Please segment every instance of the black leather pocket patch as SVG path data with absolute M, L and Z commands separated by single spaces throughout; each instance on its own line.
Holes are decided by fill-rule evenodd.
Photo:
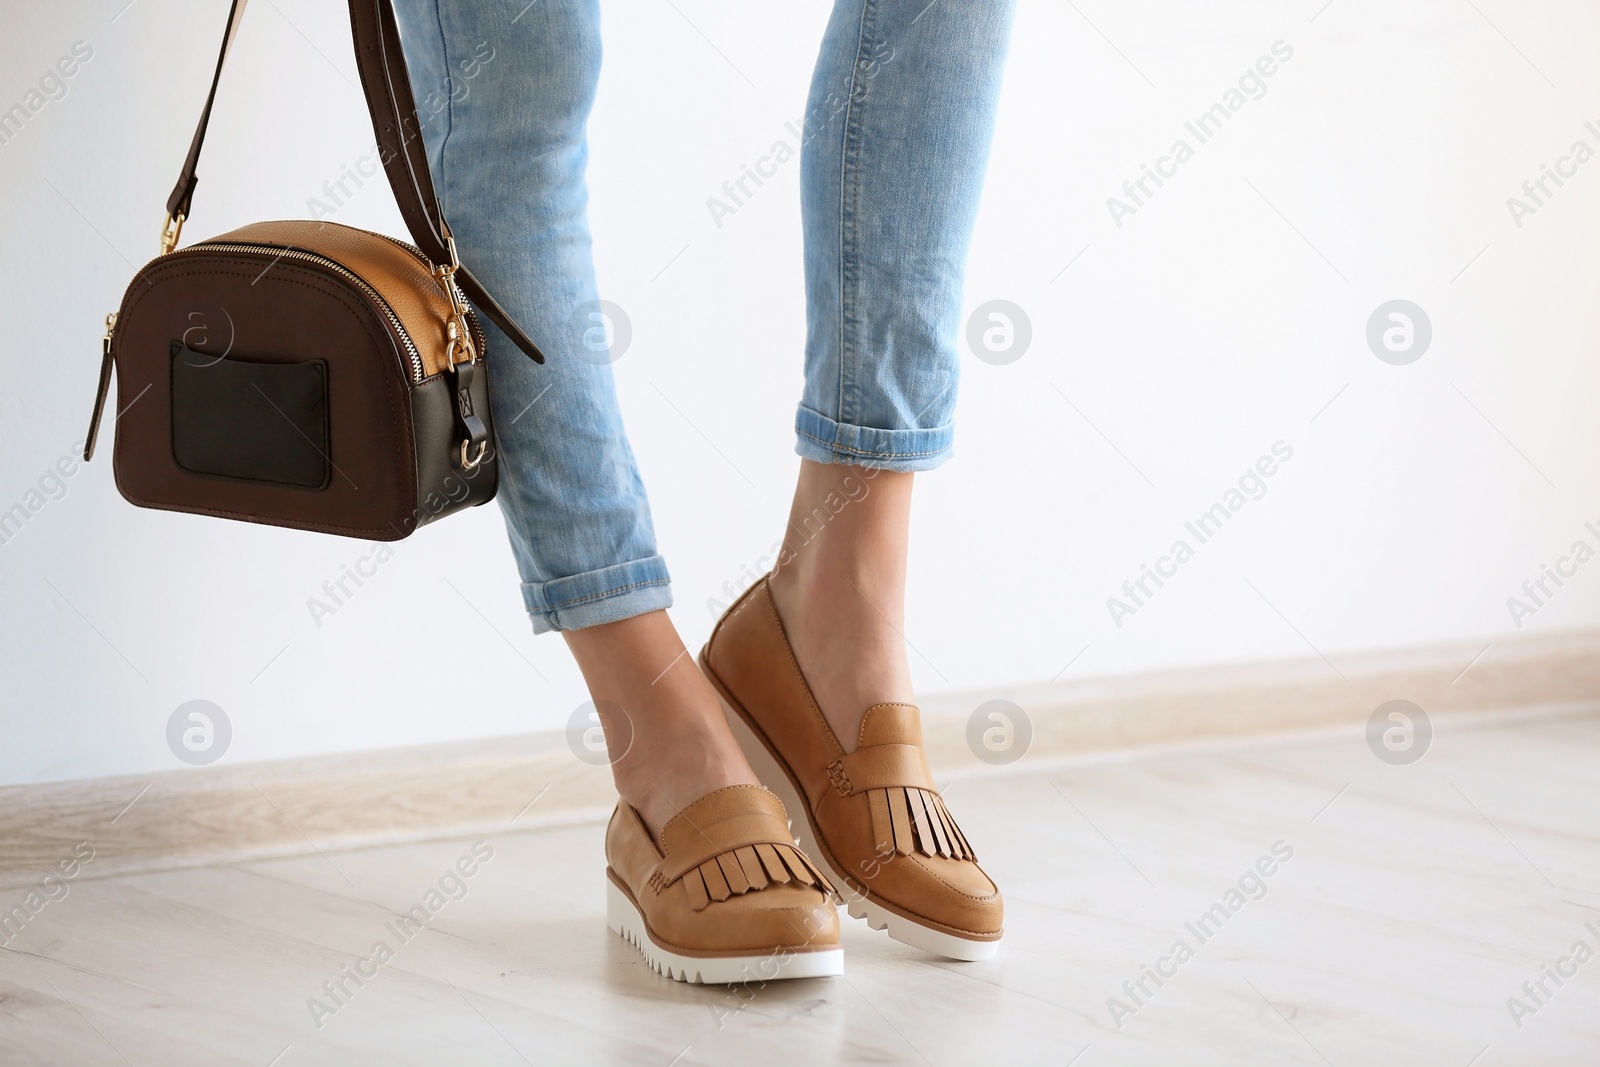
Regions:
M 208 476 L 313 489 L 324 488 L 329 482 L 327 368 L 325 361 L 274 363 L 202 354 L 174 341 L 171 346 L 172 447 L 176 463 L 189 472 Z

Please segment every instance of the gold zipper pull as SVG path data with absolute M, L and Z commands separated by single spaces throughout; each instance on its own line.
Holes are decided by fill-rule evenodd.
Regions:
M 170 214 L 166 216 L 162 227 L 161 238 L 161 255 L 165 256 L 173 251 L 178 242 L 185 219 L 185 215 L 181 213 L 175 217 Z

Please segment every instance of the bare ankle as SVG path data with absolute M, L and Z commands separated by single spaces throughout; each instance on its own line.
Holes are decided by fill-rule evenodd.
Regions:
M 871 704 L 913 699 L 903 633 L 911 475 L 807 462 L 802 465 L 782 554 L 768 584 L 774 605 L 783 621 L 803 673 L 826 718 L 846 750 L 853 749 L 862 716 Z
M 707 793 L 727 785 L 758 783 L 724 721 L 719 698 L 683 645 L 664 612 L 654 613 L 566 634 L 596 705 L 610 712 L 601 716 L 618 793 L 638 810 L 653 835 L 677 812 Z
M 851 591 L 888 604 L 892 614 L 903 600 L 912 484 L 912 474 L 803 461 L 771 586 L 778 596 L 791 602 L 844 602 Z

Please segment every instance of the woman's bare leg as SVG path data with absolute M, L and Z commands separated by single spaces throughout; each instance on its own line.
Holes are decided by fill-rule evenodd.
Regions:
M 612 768 L 619 795 L 639 811 L 647 826 L 659 837 L 660 829 L 677 811 L 715 789 L 736 784 L 759 784 L 727 726 L 718 696 L 683 643 L 665 611 L 658 610 L 627 619 L 563 633 L 601 715 L 613 759 Z M 627 722 L 619 723 L 610 708 L 620 709 Z
M 903 631 L 907 560 L 913 474 L 803 460 L 779 562 L 769 582 L 771 593 L 803 673 L 827 721 L 847 750 L 853 750 L 866 708 L 881 702 L 913 702 L 913 695 Z

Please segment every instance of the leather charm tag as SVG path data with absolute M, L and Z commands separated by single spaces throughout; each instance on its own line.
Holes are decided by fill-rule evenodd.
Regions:
M 454 366 L 447 373 L 451 380 L 457 429 L 464 446 L 460 454 L 460 462 L 472 466 L 483 456 L 488 440 L 488 429 L 482 418 L 478 415 L 471 394 L 471 389 L 479 369 L 472 361 L 465 361 Z

